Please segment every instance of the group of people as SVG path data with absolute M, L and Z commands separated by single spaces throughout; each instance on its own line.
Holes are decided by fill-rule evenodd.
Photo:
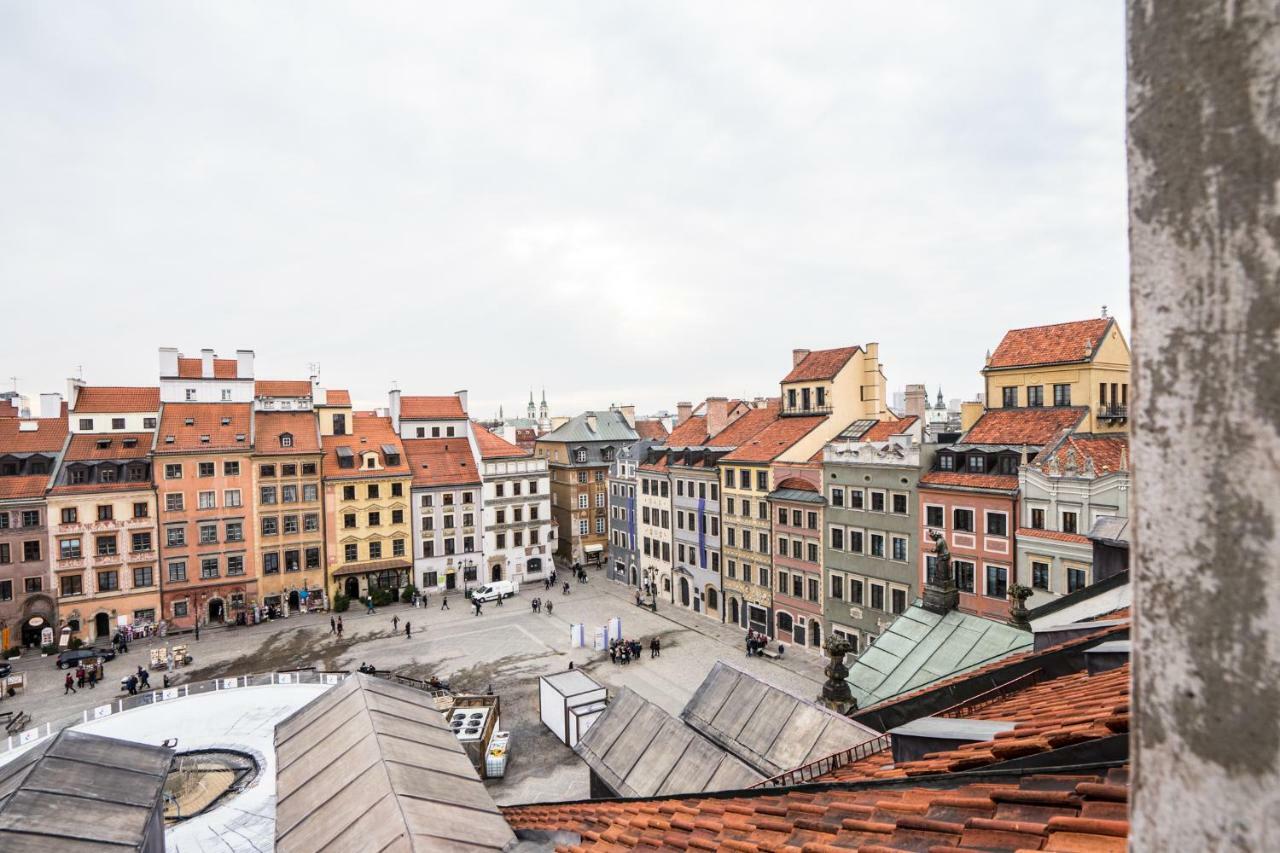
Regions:
M 335 618 L 331 616 L 330 621 L 330 635 L 337 635 L 340 639 L 343 635 L 344 628 L 342 618 L 340 615 Z
M 404 632 L 406 639 L 411 639 L 411 623 L 409 620 L 405 620 L 404 625 Z M 399 615 L 393 615 L 392 624 L 394 633 L 398 632 L 399 628 Z
M 767 636 L 754 630 L 748 630 L 746 637 L 746 650 L 747 656 L 757 656 L 767 646 L 769 641 Z
M 615 664 L 625 665 L 642 657 L 643 647 L 639 641 L 634 639 L 629 640 L 615 639 L 609 644 L 610 661 Z M 655 636 L 649 641 L 650 658 L 660 657 L 661 645 L 660 639 Z
M 149 672 L 144 667 L 139 666 L 136 673 L 129 676 L 122 682 L 123 686 L 129 695 L 136 695 L 141 690 L 145 690 L 149 689 Z
M 548 616 L 552 614 L 554 605 L 550 600 L 546 601 L 545 604 L 541 598 L 534 598 L 531 603 L 532 609 L 534 613 L 542 612 L 544 605 Z

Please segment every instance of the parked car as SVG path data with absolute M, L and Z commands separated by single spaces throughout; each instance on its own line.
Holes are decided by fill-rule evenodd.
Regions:
M 0 678 L 4 678 L 8 676 L 12 673 L 12 667 L 10 663 L 6 661 L 0 661 Z
M 516 592 L 516 588 L 512 581 L 495 581 L 491 583 L 476 589 L 471 593 L 471 599 L 483 602 L 491 601 L 500 598 L 512 597 Z
M 56 665 L 58 669 L 65 669 L 77 666 L 80 662 L 93 658 L 99 658 L 105 661 L 113 660 L 116 655 L 114 649 L 98 649 L 85 647 L 80 649 L 63 651 L 57 656 Z

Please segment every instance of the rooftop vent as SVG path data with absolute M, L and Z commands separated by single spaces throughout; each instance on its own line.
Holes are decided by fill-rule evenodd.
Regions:
M 1008 721 L 991 721 L 975 719 L 940 717 L 929 716 L 918 719 L 890 730 L 893 760 L 895 764 L 921 759 L 929 753 L 953 750 L 964 744 L 993 740 L 998 733 L 1009 730 L 1013 724 Z
M 221 425 L 224 426 L 230 425 L 231 421 L 231 417 L 223 416 L 221 419 Z
M 243 443 L 247 438 L 246 434 L 240 433 L 241 434 L 236 434 L 235 439 L 238 442 Z
M 164 443 L 169 444 L 173 444 L 175 441 L 175 435 L 169 434 L 164 437 Z
M 210 443 L 211 439 L 210 435 L 200 435 L 199 439 L 201 444 L 206 444 Z
M 194 418 L 189 417 L 184 419 L 184 426 L 194 426 Z

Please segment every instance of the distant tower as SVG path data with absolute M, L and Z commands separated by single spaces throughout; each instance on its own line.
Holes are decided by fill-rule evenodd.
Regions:
M 536 420 L 536 410 L 533 391 L 531 389 L 527 410 L 527 418 L 531 420 Z
M 548 406 L 545 393 L 545 386 L 542 390 L 542 395 L 539 410 L 539 419 L 549 421 L 549 417 Z
M 501 424 L 505 419 L 503 406 L 500 404 L 498 415 L 498 420 Z
M 943 392 L 940 385 L 938 391 L 936 402 L 936 407 L 945 410 L 946 406 L 943 396 Z

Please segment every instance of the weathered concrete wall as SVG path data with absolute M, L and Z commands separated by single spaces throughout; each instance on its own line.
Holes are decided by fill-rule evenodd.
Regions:
M 1280 850 L 1280 208 L 1280 3 L 1257 0 L 1128 0 L 1130 224 L 1137 404 L 1134 427 L 1137 610 L 1133 846 L 1140 850 Z

